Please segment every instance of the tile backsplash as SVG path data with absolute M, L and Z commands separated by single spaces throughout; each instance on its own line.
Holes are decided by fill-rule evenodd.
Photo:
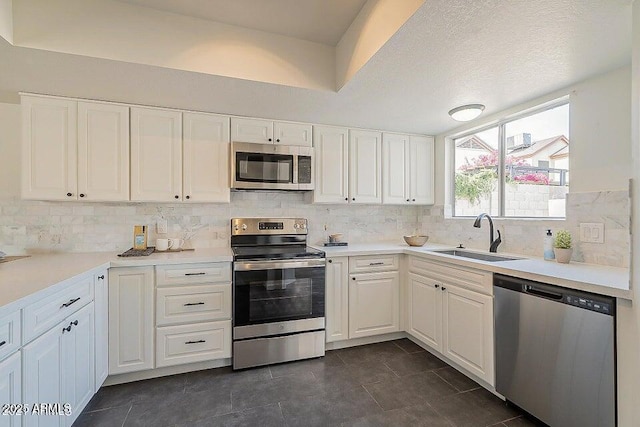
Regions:
M 12 254 L 46 252 L 124 251 L 132 246 L 133 225 L 149 225 L 149 242 L 156 239 L 155 226 L 157 219 L 165 218 L 169 225 L 169 237 L 190 237 L 190 243 L 194 248 L 217 247 L 228 247 L 230 237 L 230 217 L 304 217 L 310 220 L 310 242 L 318 243 L 326 239 L 327 233 L 343 233 L 345 240 L 354 243 L 385 241 L 403 242 L 402 236 L 422 231 L 430 236 L 430 242 L 456 245 L 460 243 L 469 248 L 487 249 L 489 245 L 488 224 L 483 222 L 481 230 L 473 227 L 473 219 L 445 218 L 443 206 L 315 205 L 310 202 L 310 193 L 233 192 L 230 204 L 91 203 L 23 201 L 15 198 L 0 200 L 0 250 Z M 628 267 L 630 262 L 630 207 L 628 191 L 606 191 L 589 193 L 571 193 L 567 196 L 567 220 L 496 220 L 497 228 L 501 231 L 503 242 L 500 251 L 540 257 L 545 229 L 568 229 L 574 236 L 574 260 L 597 264 Z M 579 243 L 579 222 L 601 222 L 605 224 L 605 244 Z

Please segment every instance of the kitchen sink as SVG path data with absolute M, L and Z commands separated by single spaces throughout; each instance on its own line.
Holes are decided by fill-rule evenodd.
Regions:
M 443 254 L 474 259 L 491 262 L 507 261 L 521 259 L 506 256 L 490 254 L 473 252 L 463 250 L 454 249 L 450 250 L 435 250 L 432 252 Z

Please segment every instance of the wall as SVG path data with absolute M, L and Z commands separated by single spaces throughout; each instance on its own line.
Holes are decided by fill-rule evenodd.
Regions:
M 13 15 L 12 11 L 13 7 L 13 0 L 0 0 L 0 36 L 9 42 L 13 44 Z

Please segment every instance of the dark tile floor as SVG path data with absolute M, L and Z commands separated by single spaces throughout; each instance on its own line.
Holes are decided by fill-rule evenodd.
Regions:
M 523 427 L 537 425 L 465 376 L 410 341 L 406 339 L 327 352 L 324 358 L 296 362 L 236 372 L 227 367 L 101 388 L 73 426 L 328 426 L 333 425 L 356 426 L 469 426 Z

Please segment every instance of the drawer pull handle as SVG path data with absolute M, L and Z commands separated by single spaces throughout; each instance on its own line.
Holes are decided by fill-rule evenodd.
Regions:
M 374 263 L 369 263 L 370 266 L 384 265 L 384 262 L 372 262 Z
M 204 272 L 199 272 L 197 273 L 185 273 L 185 276 L 191 276 L 203 275 L 207 274 Z
M 206 303 L 204 302 L 197 302 L 195 303 L 185 303 L 184 306 L 192 306 L 203 305 Z
M 184 343 L 186 344 L 193 344 L 204 343 L 207 341 L 205 340 L 200 340 L 196 341 L 188 341 Z
M 7 343 L 6 340 L 2 340 L 4 341 L 0 342 L 0 347 L 6 344 Z
M 78 298 L 72 299 L 69 302 L 62 304 L 63 305 L 59 308 L 65 308 L 70 306 L 81 299 L 79 296 Z

